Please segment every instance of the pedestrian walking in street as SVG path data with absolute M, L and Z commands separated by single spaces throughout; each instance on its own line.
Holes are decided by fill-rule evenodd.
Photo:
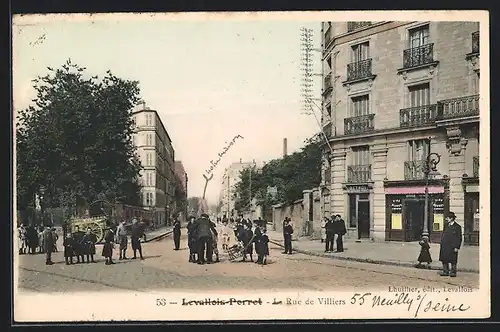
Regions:
M 262 230 L 262 236 L 261 234 L 260 238 L 261 256 L 262 254 L 261 263 L 263 265 L 267 265 L 267 259 L 269 255 L 269 239 L 268 237 L 266 228 L 264 227 Z
M 326 236 L 325 253 L 329 252 L 333 252 L 334 248 L 335 230 L 334 218 L 333 215 L 331 219 L 325 218 L 326 220 L 325 226 Z
M 443 269 L 440 273 L 441 276 L 445 276 L 456 277 L 457 273 L 458 252 L 461 246 L 462 240 L 462 229 L 460 225 L 456 221 L 456 216 L 454 212 L 449 212 L 446 218 L 446 223 L 443 230 L 441 238 L 439 260 L 443 265 Z M 449 269 L 451 264 L 451 270 Z
M 39 253 L 45 253 L 44 247 L 45 249 L 44 240 L 44 230 L 43 226 L 39 226 L 38 229 L 37 233 L 38 235 L 38 239 Z
M 83 251 L 86 257 L 86 263 L 91 263 L 89 262 L 95 263 L 94 256 L 96 252 L 96 247 L 95 247 L 97 240 L 97 236 L 93 233 L 92 233 L 90 228 L 91 227 L 87 228 L 86 233 L 83 238 L 82 243 Z
M 321 237 L 321 243 L 324 243 L 326 240 L 326 223 L 328 222 L 328 218 L 326 217 L 325 216 L 321 223 L 321 229 L 320 233 Z M 326 250 L 325 251 L 326 253 Z
M 33 224 L 31 224 L 27 227 L 26 231 L 26 235 L 28 244 L 28 248 L 29 254 L 36 254 L 36 249 L 38 246 L 38 240 L 39 242 L 37 231 Z
M 85 262 L 84 255 L 84 249 L 83 240 L 85 233 L 80 230 L 79 226 L 75 226 L 73 234 L 72 233 L 74 240 L 74 253 L 77 258 L 77 262 L 75 263 L 83 263 Z
M 126 252 L 128 244 L 127 231 L 126 232 L 125 220 L 122 220 L 120 224 L 117 228 L 116 235 L 116 241 L 119 245 L 119 252 L 120 250 L 119 256 L 119 260 L 123 260 L 128 259 L 126 256 Z
M 46 265 L 50 265 L 54 264 L 52 261 L 52 254 L 54 247 L 54 238 L 53 233 L 51 230 L 50 226 L 46 226 L 46 228 L 43 232 L 42 237 L 43 235 L 43 241 L 44 247 L 43 249 L 46 255 Z
M 417 259 L 418 263 L 414 266 L 417 268 L 430 268 L 430 264 L 432 261 L 430 252 L 429 237 L 427 236 L 422 236 L 421 241 L 420 239 L 419 244 L 421 247 L 420 253 Z
M 27 244 L 27 231 L 23 223 L 21 225 L 18 229 L 18 242 L 19 254 L 26 254 Z
M 344 251 L 343 242 L 343 237 L 347 232 L 347 231 L 344 220 L 341 217 L 338 213 L 335 217 L 334 227 L 335 229 L 335 234 L 337 235 L 336 242 L 336 252 L 340 252 L 339 253 Z
M 53 232 L 54 240 L 54 247 L 53 252 L 58 252 L 57 244 L 58 238 L 59 240 L 59 235 L 58 235 L 56 230 L 54 227 L 50 230 Z
M 69 231 L 63 241 L 64 252 L 64 256 L 66 265 L 72 265 L 73 263 L 74 250 L 75 244 L 74 239 L 71 233 Z
M 203 213 L 195 222 L 194 229 L 197 237 L 198 247 L 198 255 L 197 264 L 203 264 L 207 263 L 209 264 L 213 263 L 212 258 L 212 231 L 217 233 L 215 229 L 211 230 L 213 227 L 211 223 L 207 214 Z
M 198 259 L 197 258 L 196 256 L 198 252 L 197 243 L 197 238 L 195 232 L 195 219 L 197 219 L 193 216 L 190 216 L 189 219 L 187 226 L 186 225 L 188 236 L 189 258 L 189 262 L 196 263 Z
M 246 248 L 244 256 L 244 260 L 245 262 L 246 258 L 247 253 L 250 257 L 250 261 L 254 263 L 253 256 L 254 236 L 254 234 L 252 230 L 252 226 L 247 221 L 245 224 L 246 235 L 245 239 L 244 244 Z
M 223 251 L 227 251 L 229 247 L 230 237 L 229 233 L 229 229 L 227 223 L 223 223 L 222 228 L 222 247 Z
M 285 220 L 285 224 L 283 230 L 284 241 L 284 245 L 285 249 L 284 254 L 292 254 L 292 235 L 294 231 L 292 226 L 290 222 L 290 218 L 286 217 Z
M 214 255 L 215 253 L 216 258 L 215 262 L 220 262 L 219 256 L 218 243 L 218 233 L 216 230 L 216 224 L 213 222 L 211 222 L 211 228 L 212 246 L 212 251 Z
M 115 264 L 112 259 L 114 244 L 113 242 L 115 238 L 115 233 L 113 229 L 109 227 L 106 232 L 104 239 L 105 243 L 104 243 L 101 255 L 106 258 L 105 259 L 105 265 L 108 265 Z
M 144 260 L 142 249 L 141 240 L 142 237 L 146 242 L 146 233 L 145 235 L 143 224 L 139 222 L 135 217 L 132 221 L 131 240 L 131 244 L 133 252 L 133 258 L 131 259 L 137 259 L 137 250 L 139 253 L 141 261 L 142 260 Z
M 174 250 L 179 250 L 180 248 L 181 227 L 181 224 L 177 215 L 174 219 L 173 226 L 173 236 L 174 246 Z

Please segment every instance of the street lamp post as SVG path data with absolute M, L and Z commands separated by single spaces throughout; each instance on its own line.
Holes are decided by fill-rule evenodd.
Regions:
M 424 216 L 424 222 L 423 227 L 422 236 L 429 236 L 429 188 L 428 190 L 429 184 L 429 180 L 431 172 L 434 174 L 437 173 L 437 164 L 439 164 L 441 156 L 436 153 L 431 153 L 426 157 L 426 162 L 424 167 L 425 185 L 425 192 L 424 190 L 425 195 Z
M 42 185 L 39 190 L 40 194 L 40 201 L 41 219 L 41 224 L 44 225 L 45 218 L 44 217 L 44 197 L 45 189 Z

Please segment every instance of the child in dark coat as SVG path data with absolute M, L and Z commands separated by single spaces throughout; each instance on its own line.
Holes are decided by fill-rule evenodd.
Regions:
M 418 257 L 418 263 L 414 266 L 417 268 L 429 268 L 432 261 L 431 257 L 430 252 L 429 238 L 426 236 L 422 236 L 422 238 L 419 242 L 419 243 L 421 247 L 420 253 Z M 426 262 L 426 265 L 421 264 Z
M 74 249 L 75 245 L 74 239 L 71 233 L 67 233 L 65 238 L 64 239 L 63 243 L 64 249 L 64 254 L 66 265 L 70 265 L 73 264 Z

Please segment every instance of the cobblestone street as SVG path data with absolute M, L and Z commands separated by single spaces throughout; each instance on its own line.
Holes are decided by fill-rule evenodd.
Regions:
M 386 290 L 388 286 L 409 286 L 413 287 L 449 285 L 479 287 L 479 274 L 469 273 L 460 273 L 457 278 L 441 277 L 434 271 L 335 260 L 301 254 L 283 255 L 279 247 L 272 245 L 268 266 L 262 266 L 249 262 L 230 262 L 226 254 L 222 254 L 220 263 L 209 265 L 198 265 L 187 262 L 188 254 L 185 235 L 182 237 L 181 250 L 174 251 L 171 236 L 159 241 L 144 244 L 145 261 L 137 260 L 116 261 L 116 265 L 106 266 L 99 255 L 101 247 L 97 247 L 98 263 L 80 264 L 69 266 L 64 264 L 61 252 L 55 253 L 53 260 L 56 264 L 49 266 L 44 265 L 44 255 L 21 255 L 19 269 L 19 288 L 24 291 L 41 292 L 94 291 L 128 290 L 133 291 L 146 291 L 156 289 L 195 289 L 202 288 L 206 290 L 245 289 L 273 289 L 277 290 L 298 289 L 323 291 L 335 289 L 348 290 L 368 288 Z

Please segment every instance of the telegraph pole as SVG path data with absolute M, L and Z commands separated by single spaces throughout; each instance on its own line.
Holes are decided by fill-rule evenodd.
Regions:
M 333 150 L 329 142 L 329 138 L 323 130 L 323 126 L 314 109 L 313 106 L 319 109 L 322 115 L 324 114 L 323 109 L 316 104 L 314 100 L 322 102 L 322 98 L 314 98 L 314 76 L 319 76 L 323 78 L 323 73 L 314 73 L 314 52 L 322 52 L 322 50 L 314 47 L 314 42 L 313 38 L 314 34 L 314 29 L 302 27 L 301 30 L 301 70 L 302 74 L 301 85 L 302 109 L 302 113 L 308 115 L 313 115 L 320 129 L 321 135 L 325 140 L 332 154 Z M 332 126 L 335 126 L 332 120 Z

